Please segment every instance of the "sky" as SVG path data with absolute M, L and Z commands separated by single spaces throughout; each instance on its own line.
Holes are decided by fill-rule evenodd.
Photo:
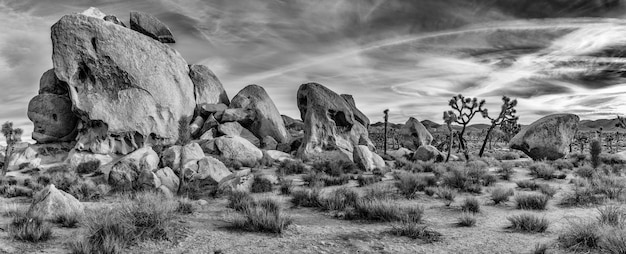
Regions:
M 353 94 L 358 107 L 374 122 L 382 121 L 383 110 L 390 109 L 390 122 L 405 122 L 409 116 L 441 122 L 442 112 L 449 109 L 448 100 L 457 94 L 485 99 L 491 114 L 499 110 L 503 94 L 518 99 L 518 114 L 522 123 L 527 124 L 545 115 L 555 113 L 574 113 L 585 119 L 613 118 L 626 112 L 626 88 L 622 72 L 626 63 L 626 19 L 626 3 L 619 0 L 466 0 L 462 1 L 448 0 L 315 0 L 134 0 L 0 0 L 0 122 L 11 121 L 24 130 L 27 141 L 34 127 L 26 116 L 28 101 L 37 94 L 40 75 L 52 67 L 50 27 L 64 15 L 79 12 L 93 6 L 128 23 L 130 10 L 151 13 L 169 26 L 178 42 L 173 45 L 190 64 L 204 64 L 213 70 L 222 82 L 230 98 L 246 85 L 257 84 L 264 87 L 282 114 L 297 118 L 296 91 L 301 84 L 312 82 L 323 84 L 338 93 Z

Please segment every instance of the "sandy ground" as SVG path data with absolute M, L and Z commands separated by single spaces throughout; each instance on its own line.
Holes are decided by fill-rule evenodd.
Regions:
M 567 253 L 554 245 L 556 238 L 571 222 L 581 219 L 594 220 L 597 214 L 597 207 L 563 208 L 556 205 L 566 191 L 571 190 L 572 185 L 568 183 L 572 177 L 571 172 L 566 180 L 536 181 L 546 182 L 560 190 L 550 202 L 548 209 L 544 211 L 533 211 L 517 210 L 513 201 L 495 206 L 489 201 L 489 192 L 493 187 L 486 188 L 482 195 L 460 194 L 450 208 L 446 207 L 442 201 L 422 194 L 416 199 L 398 201 L 425 207 L 424 223 L 433 229 L 443 234 L 443 240 L 435 243 L 427 243 L 405 237 L 397 237 L 387 233 L 393 223 L 376 223 L 336 219 L 331 214 L 308 208 L 292 208 L 289 202 L 289 197 L 275 193 L 255 194 L 256 197 L 274 197 L 283 202 L 286 213 L 293 219 L 294 223 L 283 235 L 277 235 L 236 231 L 226 228 L 235 212 L 226 207 L 227 201 L 223 198 L 207 200 L 208 204 L 198 208 L 193 214 L 182 216 L 177 219 L 176 241 L 144 242 L 130 248 L 127 253 L 304 253 L 532 253 L 536 244 L 541 243 L 553 244 L 548 253 Z M 67 229 L 55 227 L 53 233 L 53 239 L 45 243 L 31 244 L 10 239 L 5 231 L 0 230 L 0 253 L 67 253 L 66 243 L 81 237 L 82 229 Z M 514 232 L 505 228 L 509 224 L 506 217 L 523 213 L 532 213 L 547 217 L 551 223 L 547 233 L 533 234 Z M 459 207 L 464 198 L 469 196 L 475 196 L 482 202 L 481 213 L 477 215 L 476 227 L 460 228 L 454 224 L 462 213 Z M 527 169 L 517 168 L 512 181 L 499 180 L 496 186 L 515 187 L 514 181 L 531 178 Z M 25 209 L 28 207 L 28 200 L 16 198 L 12 199 L 0 198 L 0 209 L 15 204 Z M 10 218 L 0 216 L 0 227 L 5 228 Z M 102 203 L 86 203 L 87 207 L 93 209 L 106 204 L 106 201 Z M 352 182 L 348 184 L 355 187 L 357 182 Z M 388 181 L 377 184 L 392 184 Z M 524 191 L 516 190 L 516 194 Z

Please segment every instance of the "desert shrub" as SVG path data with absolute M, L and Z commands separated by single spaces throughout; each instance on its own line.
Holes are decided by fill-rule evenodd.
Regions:
M 361 186 L 361 187 L 373 184 L 382 180 L 382 176 L 377 175 L 367 176 L 363 175 L 359 175 L 357 178 L 358 185 Z
M 280 163 L 278 167 L 278 171 L 283 175 L 303 174 L 308 172 L 308 169 L 305 163 L 300 160 L 285 160 Z
M 186 198 L 182 198 L 177 201 L 177 206 L 175 211 L 178 213 L 183 214 L 191 214 L 193 213 L 195 209 L 193 205 L 192 201 Z
M 544 162 L 534 162 L 529 168 L 531 172 L 532 175 L 538 178 L 541 178 L 545 180 L 550 180 L 554 178 L 555 178 L 555 169 L 550 165 Z
M 569 228 L 559 235 L 558 241 L 562 247 L 569 249 L 573 251 L 579 251 L 587 249 L 594 249 L 598 247 L 602 239 L 602 235 L 599 228 L 597 224 L 588 222 L 586 223 L 577 222 L 575 223 L 571 223 Z
M 435 170 L 436 164 L 434 161 L 416 161 L 414 166 L 411 171 L 411 172 L 415 173 L 422 172 L 432 172 Z
M 64 213 L 57 216 L 53 221 L 58 224 L 59 224 L 63 227 L 70 228 L 74 228 L 78 226 L 82 219 L 83 215 L 82 213 L 77 213 L 74 212 L 70 213 Z
M 221 161 L 226 167 L 235 170 L 240 170 L 243 165 L 240 161 L 224 157 L 218 157 L 217 159 Z
M 440 241 L 442 237 L 442 234 L 429 228 L 425 225 L 423 225 L 413 222 L 408 223 L 401 223 L 393 226 L 390 232 L 392 235 L 409 237 L 413 239 L 419 239 L 425 242 L 430 243 Z
M 50 184 L 54 184 L 56 188 L 62 190 L 66 192 L 69 192 L 70 188 L 75 185 L 79 180 L 80 182 L 80 177 L 75 173 L 73 172 L 60 171 L 56 172 L 50 173 Z M 47 185 L 47 183 L 45 184 L 41 183 L 44 185 Z
M 514 169 L 514 165 L 516 164 L 509 162 L 505 162 L 501 164 L 501 168 L 498 171 L 499 176 L 504 180 L 510 180 L 512 176 L 515 172 Z
M 549 226 L 549 221 L 545 218 L 541 218 L 535 215 L 529 214 L 519 214 L 521 215 L 516 215 L 508 217 L 507 218 L 511 224 L 508 228 L 516 230 L 525 232 L 538 233 L 545 232 Z
M 520 156 L 518 153 L 514 152 L 507 152 L 501 151 L 503 152 L 495 152 L 491 154 L 494 159 L 499 160 L 515 160 L 520 158 Z
M 97 160 L 93 161 L 90 161 L 81 163 L 77 166 L 76 171 L 77 173 L 82 174 L 88 174 L 93 173 L 97 171 L 101 165 L 101 162 Z
M 532 253 L 535 254 L 546 254 L 549 248 L 549 245 L 545 243 L 536 243 Z
M 467 192 L 480 193 L 482 188 L 478 183 L 478 179 L 472 179 L 469 172 L 461 169 L 455 169 L 450 171 L 443 175 L 442 180 L 443 185 L 451 188 L 455 188 Z M 474 177 L 477 176 L 478 170 L 473 172 Z M 478 176 L 482 178 L 482 175 Z
M 554 168 L 558 170 L 562 170 L 566 169 L 570 170 L 574 168 L 574 164 L 569 160 L 565 159 L 557 159 L 559 160 L 552 161 L 551 164 Z
M 435 192 L 437 196 L 445 201 L 445 205 L 448 206 L 450 206 L 454 201 L 457 194 L 457 192 L 453 189 L 445 187 L 439 187 Z
M 476 219 L 474 213 L 472 213 L 464 212 L 458 220 L 456 224 L 457 226 L 462 227 L 471 227 L 475 226 L 476 222 Z
M 513 189 L 507 188 L 509 189 L 501 188 L 502 187 L 492 190 L 491 195 L 491 200 L 494 201 L 494 204 L 498 204 L 509 201 L 509 197 L 510 197 L 514 195 L 514 193 Z
M 437 187 L 427 187 L 424 189 L 424 193 L 428 196 L 432 196 L 436 193 Z
M 334 190 L 328 194 L 326 198 L 321 199 L 322 206 L 327 210 L 336 211 L 342 211 L 349 207 L 354 207 L 359 197 L 358 193 L 348 188 L 340 188 Z
M 604 234 L 604 237 L 600 243 L 599 246 L 604 252 L 614 254 L 621 254 L 626 253 L 626 231 L 622 229 L 613 229 L 608 232 Z
M 125 253 L 124 249 L 136 239 L 135 234 L 136 229 L 132 221 L 133 220 L 126 211 L 118 209 L 112 209 L 110 210 L 99 210 L 87 215 L 83 222 L 86 228 L 86 232 L 81 240 L 71 243 L 69 247 L 72 253 L 112 253 L 110 254 Z
M 322 187 L 324 186 L 343 185 L 349 183 L 350 177 L 346 175 L 338 176 L 330 176 L 325 173 L 321 172 L 311 172 L 308 174 L 303 176 L 302 179 L 303 181 L 307 182 L 309 187 L 314 188 Z
M 585 165 L 580 167 L 575 170 L 575 174 L 581 177 L 586 178 L 588 179 L 593 177 L 594 176 L 596 172 L 595 169 L 588 165 Z
M 518 209 L 523 209 L 528 210 L 526 209 L 537 210 L 545 210 L 549 200 L 549 197 L 543 194 L 520 194 L 515 197 Z
M 364 189 L 363 199 L 395 199 L 397 195 L 395 189 L 392 187 L 388 185 L 375 185 Z
M 593 140 L 590 145 L 590 151 L 591 161 L 593 168 L 597 168 L 600 164 L 600 155 L 602 151 L 602 146 L 601 141 L 597 140 Z
M 105 196 L 110 190 L 109 186 L 104 184 L 96 185 L 93 181 L 89 180 L 77 180 L 73 186 L 71 186 L 67 192 L 81 201 L 95 201 L 99 200 Z
M 573 152 L 575 153 L 570 153 L 568 156 L 569 161 L 575 166 L 573 167 L 578 167 L 582 165 L 585 161 L 587 156 L 581 152 Z
M 33 190 L 29 188 L 21 186 L 15 185 L 9 185 L 4 188 L 0 189 L 0 194 L 7 198 L 20 197 L 32 197 L 33 195 Z
M 283 215 L 278 201 L 271 199 L 266 199 L 264 200 L 259 200 L 254 206 L 254 203 L 250 203 L 248 208 L 242 210 L 242 214 L 243 216 L 233 221 L 231 226 L 232 228 L 255 232 L 263 232 L 281 234 L 292 224 L 292 220 L 288 217 Z
M 320 200 L 320 189 L 296 189 L 291 192 L 292 197 L 291 202 L 294 206 L 309 207 L 322 207 Z
M 604 154 L 600 154 L 600 158 L 599 158 L 601 163 L 609 165 L 618 165 L 625 164 L 626 162 L 626 161 L 623 160 L 622 156 L 615 154 L 608 154 L 602 153 Z
M 557 193 L 557 190 L 548 184 L 539 184 L 537 185 L 539 192 L 551 198 Z
M 46 222 L 42 219 L 38 217 L 33 217 L 22 214 L 17 214 L 12 220 L 8 227 L 7 231 L 12 238 L 23 241 L 36 242 L 41 242 L 46 241 L 51 238 L 52 232 L 50 224 Z
M 393 200 L 385 199 L 363 199 L 357 201 L 354 207 L 346 216 L 346 218 L 350 219 L 374 221 L 389 221 L 420 222 L 422 218 L 424 210 L 421 206 L 403 206 L 394 202 Z
M 280 185 L 279 189 L 281 194 L 284 195 L 288 195 L 290 194 L 293 187 L 293 184 L 291 180 L 284 180 L 284 179 L 280 181 Z
M 522 181 L 517 181 L 516 184 L 519 188 L 524 189 L 526 189 L 535 190 L 539 188 L 539 186 L 535 181 L 529 180 L 520 180 Z
M 575 187 L 573 192 L 565 194 L 561 201 L 560 200 L 560 205 L 565 206 L 575 206 L 596 205 L 604 203 L 604 197 L 600 196 L 596 196 L 594 192 L 591 188 L 587 187 Z
M 37 192 L 44 188 L 44 186 L 34 181 L 30 178 L 28 178 L 24 180 L 23 186 L 31 189 L 35 192 Z
M 171 231 L 172 221 L 174 217 L 174 213 L 177 205 L 172 201 L 155 192 L 141 192 L 136 194 L 132 199 L 122 200 L 121 205 L 121 209 L 127 212 L 135 228 L 135 234 L 140 239 L 152 239 L 156 240 L 169 239 Z
M 588 182 L 594 193 L 599 194 L 604 194 L 607 198 L 616 200 L 620 199 L 626 188 L 625 180 L 624 178 L 607 175 L 600 174 L 593 178 L 588 181 Z
M 228 203 L 227 207 L 233 209 L 237 211 L 241 211 L 245 209 L 255 202 L 254 198 L 250 195 L 250 193 L 242 191 L 234 191 L 229 194 L 228 199 Z
M 251 193 L 259 193 L 268 192 L 272 191 L 273 186 L 270 180 L 263 176 L 259 175 L 255 175 L 252 182 L 250 189 Z
M 475 213 L 479 213 L 480 211 L 480 205 L 479 201 L 476 198 L 472 197 L 468 197 L 470 198 L 466 198 L 461 206 L 462 211 L 467 212 Z
M 617 226 L 621 225 L 624 220 L 626 214 L 624 212 L 620 207 L 612 205 L 610 205 L 602 208 L 598 208 L 598 214 L 599 212 L 598 219 L 599 223 L 613 226 Z
M 416 174 L 407 173 L 403 173 L 396 176 L 397 182 L 394 183 L 399 192 L 407 198 L 415 198 L 416 192 L 424 190 L 428 183 L 421 177 Z
M 352 174 L 359 173 L 358 167 L 352 162 L 345 160 L 327 160 L 323 161 L 317 162 L 313 164 L 313 169 L 318 172 L 323 172 L 331 176 L 339 177 L 345 174 Z

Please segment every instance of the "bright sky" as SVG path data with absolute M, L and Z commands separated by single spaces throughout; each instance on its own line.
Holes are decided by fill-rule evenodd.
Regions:
M 139 0 L 129 1 L 107 0 L 82 1 L 68 0 L 0 0 L 0 77 L 2 89 L 0 93 L 0 121 L 11 121 L 25 130 L 25 139 L 29 138 L 33 128 L 26 115 L 28 102 L 36 95 L 41 74 L 52 67 L 51 54 L 50 26 L 66 14 L 78 12 L 93 6 L 128 23 L 129 11 L 136 10 L 153 14 L 170 27 L 177 41 L 174 46 L 189 63 L 206 64 L 218 75 L 231 98 L 247 84 L 258 84 L 265 88 L 283 114 L 297 117 L 296 92 L 301 83 L 318 82 L 339 93 L 353 94 L 358 107 L 374 122 L 381 121 L 383 109 L 390 109 L 390 122 L 405 122 L 409 116 L 441 122 L 441 112 L 448 109 L 448 99 L 459 93 L 486 99 L 491 112 L 499 110 L 500 96 L 506 95 L 519 99 L 518 110 L 522 123 L 527 124 L 546 114 L 564 112 L 579 114 L 583 119 L 611 118 L 626 111 L 626 88 L 621 77 L 602 72 L 605 65 L 618 70 L 624 63 L 619 52 L 626 44 L 626 23 L 618 18 L 624 17 L 624 7 L 599 4 L 607 1 L 453 0 L 371 0 L 349 1 L 323 0 L 260 1 L 256 0 Z M 597 18 L 571 19 L 578 16 L 591 16 Z M 526 18 L 549 18 L 542 20 L 530 20 Z

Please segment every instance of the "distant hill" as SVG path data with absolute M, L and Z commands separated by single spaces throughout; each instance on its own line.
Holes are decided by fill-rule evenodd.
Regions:
M 598 128 L 602 128 L 603 131 L 607 131 L 612 132 L 617 131 L 626 132 L 626 130 L 623 129 L 615 126 L 619 123 L 617 119 L 600 119 L 598 120 L 584 120 L 580 121 L 579 128 L 579 130 L 584 131 L 595 131 L 600 129 Z

